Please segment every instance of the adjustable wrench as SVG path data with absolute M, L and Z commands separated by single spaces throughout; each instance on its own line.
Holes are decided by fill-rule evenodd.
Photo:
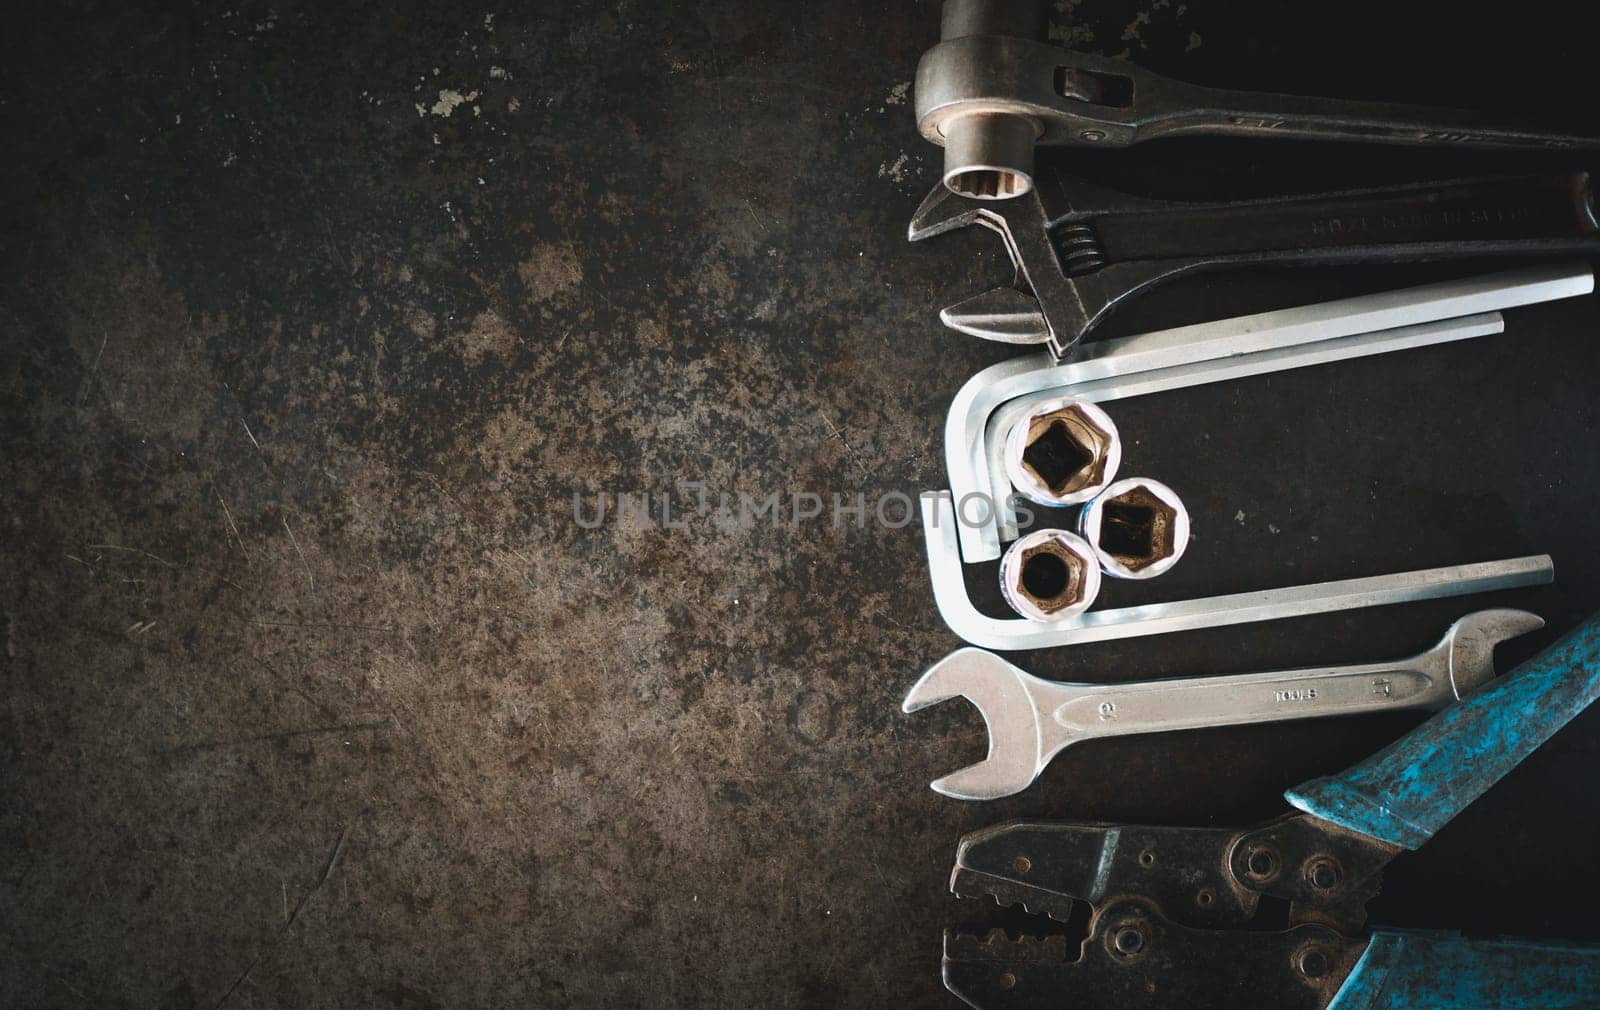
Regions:
M 1494 678 L 1493 650 L 1502 642 L 1544 626 L 1542 618 L 1521 610 L 1493 609 L 1471 613 L 1454 622 L 1434 648 L 1398 662 L 1310 668 L 1229 676 L 1174 679 L 1118 684 L 1079 684 L 1055 682 L 1033 676 L 995 655 L 976 648 L 961 648 L 930 668 L 909 691 L 901 707 L 906 714 L 960 695 L 979 709 L 990 733 L 987 759 L 932 782 L 932 788 L 943 795 L 970 800 L 993 799 L 1020 792 L 1034 781 L 1054 755 L 1069 745 L 1091 738 L 1402 709 L 1441 709 Z
M 1411 145 L 1535 148 L 1595 147 L 1597 138 L 1531 130 L 1519 125 L 1484 123 L 1482 115 L 1469 111 L 1210 89 L 1168 79 L 1124 61 L 1076 53 L 1045 41 L 1048 25 L 1046 5 L 1038 0 L 946 0 L 942 11 L 941 42 L 923 54 L 916 73 L 914 106 L 920 133 L 946 150 L 943 184 L 953 192 L 981 199 L 1002 200 L 1024 195 L 1032 185 L 1034 145 L 1117 148 L 1164 136 L 1207 135 L 1374 142 Z
M 1027 197 L 999 203 L 964 198 L 937 185 L 914 215 L 907 237 L 913 242 L 975 223 L 1000 234 L 1015 267 L 1014 284 L 977 295 L 940 311 L 946 326 L 986 339 L 1019 344 L 1047 343 L 1058 360 L 1122 301 L 1169 278 L 1200 269 L 1250 265 L 1417 261 L 1479 256 L 1566 254 L 1583 255 L 1600 248 L 1600 227 L 1588 174 L 1581 172 L 1435 183 L 1316 195 L 1208 204 L 1160 201 L 1126 195 L 1054 172 L 1045 172 Z

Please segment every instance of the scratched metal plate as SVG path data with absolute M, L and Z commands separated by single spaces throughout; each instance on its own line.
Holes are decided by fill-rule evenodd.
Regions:
M 982 725 L 959 707 L 903 718 L 896 703 L 920 671 L 957 644 L 933 613 L 916 526 L 667 530 L 573 521 L 573 492 L 665 491 L 680 477 L 729 493 L 905 494 L 940 485 L 942 412 L 963 379 L 1007 352 L 939 331 L 935 308 L 1007 277 L 999 246 L 978 232 L 908 246 L 904 226 L 937 173 L 938 155 L 915 135 L 906 88 L 938 21 L 934 5 L 592 4 L 561 11 L 408 3 L 366 13 L 250 0 L 221 9 L 75 2 L 18 15 L 0 40 L 0 419 L 0 572 L 0 1004 L 23 1006 L 949 1006 L 938 977 L 941 927 L 985 914 L 944 893 L 960 833 L 1020 815 L 1222 824 L 1275 813 L 1282 788 L 1359 759 L 1412 724 L 1402 717 L 1119 740 L 1072 749 L 1025 795 L 980 808 L 938 798 L 925 783 L 981 753 Z M 1185 495 L 1197 538 L 1180 567 L 1157 582 L 1107 589 L 1111 605 L 1549 551 L 1558 584 L 1492 601 L 1540 611 L 1554 635 L 1600 604 L 1598 303 L 1585 299 L 1510 313 L 1505 336 L 1118 405 L 1128 472 L 1153 474 Z M 1392 4 L 1190 4 L 1070 3 L 1072 42 L 1206 84 L 1467 104 L 1594 129 L 1590 10 L 1541 1 L 1443 23 Z M 1397 861 L 1373 917 L 1391 923 L 1594 939 L 1600 823 L 1591 788 L 1600 717 L 1589 713 L 1417 855 Z M 1470 601 L 1444 602 L 1021 657 L 1042 675 L 1111 680 L 1402 655 L 1428 644 Z M 1563 163 L 1562 159 L 1176 142 L 1120 155 L 1074 155 L 1074 171 L 1160 196 L 1250 195 Z M 1450 272 L 1426 268 L 1212 277 L 1174 286 L 1114 319 L 1105 335 L 1404 285 Z

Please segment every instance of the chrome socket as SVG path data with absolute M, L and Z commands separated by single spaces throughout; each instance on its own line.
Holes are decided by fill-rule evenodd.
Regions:
M 1139 580 L 1152 578 L 1171 569 L 1185 552 L 1190 536 L 1190 517 L 1179 496 L 1168 486 L 1151 478 L 1133 477 L 1113 482 L 1091 500 L 1080 516 L 1079 531 L 1097 557 L 1099 566 L 1106 574 L 1119 578 Z
M 1033 532 L 1015 541 L 1000 560 L 1000 583 L 1002 594 L 1012 609 L 1025 618 L 1042 623 L 1056 623 L 1075 617 L 1088 609 L 1095 600 L 1101 585 L 1101 564 L 1089 543 L 1076 534 L 1064 530 L 1048 529 Z
M 974 200 L 1004 200 L 1024 195 L 1033 188 L 1034 150 L 1043 128 L 1026 102 L 973 99 L 973 92 L 1007 91 L 1004 86 L 990 79 L 994 70 L 982 62 L 958 59 L 936 68 L 920 65 L 916 81 L 919 127 L 925 136 L 944 147 L 943 182 L 950 191 Z M 1046 39 L 1048 23 L 1045 4 L 1012 0 L 945 0 L 941 17 L 941 42 L 963 39 Z
M 1117 428 L 1105 411 L 1093 403 L 1073 397 L 1062 397 L 1042 402 L 1015 423 L 1008 434 L 1005 453 L 1005 470 L 1013 486 L 1026 498 L 1045 507 L 1083 504 L 1102 492 L 1115 476 L 1122 459 L 1122 444 Z

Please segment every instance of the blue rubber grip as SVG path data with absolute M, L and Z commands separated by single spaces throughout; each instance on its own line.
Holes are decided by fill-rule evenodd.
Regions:
M 1416 849 L 1600 695 L 1600 615 L 1593 616 L 1550 648 L 1466 698 L 1434 715 L 1419 728 L 1342 774 L 1305 783 L 1284 794 L 1290 804 L 1321 819 L 1407 849 Z
M 1592 1010 L 1600 1000 L 1600 947 L 1511 941 L 1472 941 L 1453 933 L 1379 929 L 1326 1010 Z

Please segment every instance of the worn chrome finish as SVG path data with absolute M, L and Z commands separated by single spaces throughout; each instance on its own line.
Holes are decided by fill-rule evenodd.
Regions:
M 1303 365 L 1324 363 L 1503 332 L 1503 319 L 1497 312 L 1321 342 L 1313 345 L 1262 352 L 1069 386 L 1075 398 L 1094 401 L 1120 400 L 1197 385 L 1257 375 Z M 993 554 L 998 557 L 999 545 L 1018 536 L 1016 504 L 1009 492 L 1011 485 L 1006 463 L 1006 436 L 1017 419 L 1038 404 L 1060 396 L 1061 390 L 1053 389 L 1028 394 L 1003 403 L 991 414 L 984 434 L 985 478 L 991 483 L 995 509 L 991 517 L 996 530 Z M 994 559 L 988 556 L 989 547 L 975 557 L 967 555 L 965 540 L 962 553 L 970 561 Z M 963 537 L 973 527 L 963 525 Z
M 914 105 L 920 133 L 946 149 L 944 178 L 953 191 L 997 200 L 1026 193 L 1032 180 L 1034 144 L 1076 147 L 1123 147 L 1155 137 L 1194 134 L 1336 140 L 1413 145 L 1530 148 L 1591 147 L 1595 138 L 1487 123 L 1479 112 L 1221 90 L 1174 81 L 1124 61 L 1075 52 L 1047 42 L 1046 5 L 1036 0 L 947 0 L 942 11 L 941 42 L 924 53 L 916 71 Z
M 999 558 L 1002 527 L 1008 540 L 1015 536 L 1015 515 L 1005 505 L 1003 456 L 993 468 L 984 433 L 997 409 L 1018 397 L 1071 395 L 1099 402 L 1485 335 L 1500 331 L 1500 319 L 1483 313 L 1586 294 L 1593 290 L 1593 276 L 1587 262 L 1542 265 L 1474 278 L 1316 304 L 1085 344 L 1076 361 L 1059 365 L 1047 354 L 1033 354 L 1003 361 L 974 375 L 954 396 L 945 423 L 945 454 L 950 486 L 958 502 L 976 494 L 991 500 L 990 521 L 960 527 L 962 553 L 970 563 Z M 1002 426 L 995 433 L 1002 444 L 1009 426 Z
M 1055 623 L 1072 619 L 1089 608 L 1099 592 L 1101 581 L 1101 565 L 1091 545 L 1076 534 L 1062 530 L 1048 529 L 1034 532 L 1015 541 L 1000 562 L 1000 584 L 1003 597 L 1014 610 L 1028 620 L 1044 623 Z
M 1039 127 L 1031 117 L 1015 115 L 1009 110 L 974 102 L 949 111 L 935 128 L 946 154 L 942 181 L 951 191 L 970 198 L 990 200 L 1006 199 L 1024 194 L 1032 187 L 1034 148 L 1039 136 Z M 991 2 L 987 0 L 950 0 L 942 6 L 941 39 L 948 40 L 1002 36 L 1042 39 L 1048 28 L 1046 9 L 1041 2 Z M 979 81 L 966 81 L 961 87 L 980 87 Z
M 967 595 L 957 540 L 955 506 L 948 491 L 929 491 L 921 496 L 925 539 L 936 606 L 949 628 L 969 644 L 1002 651 L 1044 648 L 1167 633 L 1548 584 L 1553 580 L 1553 563 L 1548 554 L 1156 604 L 1087 612 L 1068 622 L 1047 626 L 1024 620 L 989 617 L 976 609 Z
M 1005 444 L 1005 470 L 1012 484 L 1027 498 L 1045 506 L 1081 505 L 1102 492 L 1115 476 L 1122 457 L 1122 443 L 1114 422 L 1102 409 L 1089 402 L 1070 397 L 1057 397 L 1038 404 L 1013 424 Z
M 1140 580 L 1153 578 L 1171 569 L 1186 551 L 1190 537 L 1190 516 L 1179 496 L 1165 484 L 1150 478 L 1134 477 L 1116 481 L 1089 502 L 1080 517 L 1080 533 L 1093 549 L 1104 573 L 1118 578 Z
M 1522 610 L 1492 609 L 1471 613 L 1454 622 L 1434 648 L 1397 662 L 1309 668 L 1228 676 L 1170 679 L 1117 684 L 1060 683 L 1033 676 L 994 654 L 975 648 L 961 648 L 930 668 L 909 691 L 901 707 L 906 714 L 955 697 L 963 697 L 979 709 L 989 732 L 988 756 L 981 762 L 934 781 L 931 788 L 944 795 L 967 800 L 993 799 L 1020 792 L 1033 782 L 1055 755 L 1068 746 L 1091 738 L 1404 709 L 1438 709 L 1472 692 L 1494 677 L 1493 649 L 1502 642 L 1544 626 L 1542 618 Z

